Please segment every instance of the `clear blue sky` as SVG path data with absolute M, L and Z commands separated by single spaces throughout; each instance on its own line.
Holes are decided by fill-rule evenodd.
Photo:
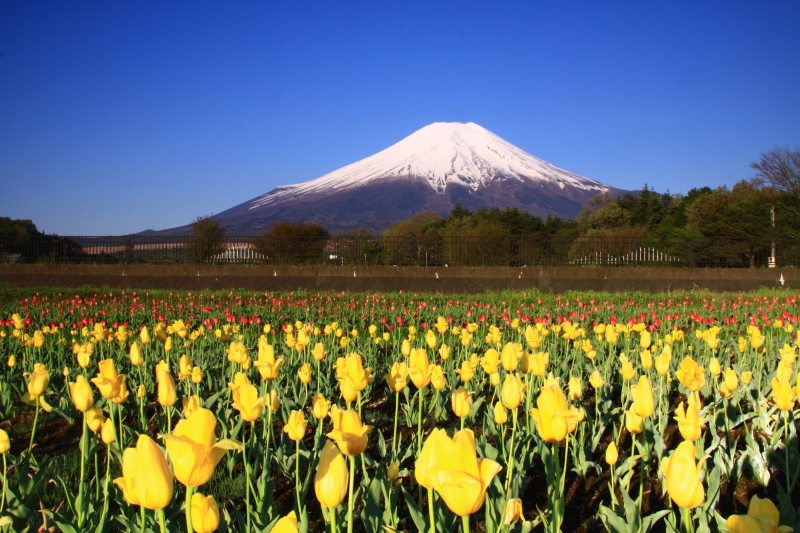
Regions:
M 623 189 L 638 189 L 646 182 L 659 191 L 685 192 L 692 187 L 730 185 L 753 174 L 748 164 L 774 146 L 800 147 L 800 1 L 653 2 L 394 2 L 388 7 L 381 2 L 20 2 L 5 0 L 0 9 L 0 216 L 31 219 L 44 231 L 67 235 L 119 234 L 183 225 L 199 215 L 214 214 L 282 185 L 310 180 L 377 152 L 433 121 L 475 122 L 538 157 L 566 169 Z

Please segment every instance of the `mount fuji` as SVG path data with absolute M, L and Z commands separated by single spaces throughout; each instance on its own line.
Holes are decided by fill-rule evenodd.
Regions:
M 544 217 L 550 214 L 565 217 L 575 216 L 589 199 L 600 193 L 620 194 L 626 192 L 568 171 L 537 158 L 475 123 L 434 123 L 423 128 L 382 151 L 311 181 L 293 185 L 280 186 L 265 194 L 215 215 L 229 230 L 229 234 L 251 234 L 266 231 L 276 222 L 302 220 L 320 222 L 333 233 L 368 226 L 375 230 L 381 230 L 420 211 L 433 210 L 446 215 L 458 201 L 466 209 L 515 207 Z M 176 228 L 176 234 L 186 228 Z

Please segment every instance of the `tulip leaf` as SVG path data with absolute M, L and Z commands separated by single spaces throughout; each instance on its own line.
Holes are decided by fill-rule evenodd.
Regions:
M 226 393 L 228 389 L 226 388 L 216 393 L 211 396 L 204 402 L 203 407 L 206 409 L 213 410 L 214 405 L 221 396 Z
M 380 502 L 381 490 L 381 480 L 386 474 L 386 470 L 384 465 L 379 465 L 377 471 L 365 493 L 364 506 L 361 516 L 367 533 L 377 533 L 381 531 L 382 520 L 381 519 L 381 506 Z
M 418 509 L 412 496 L 406 491 L 404 487 L 401 487 L 403 495 L 408 507 L 409 513 L 418 531 L 426 531 L 427 527 L 426 520 L 422 513 Z

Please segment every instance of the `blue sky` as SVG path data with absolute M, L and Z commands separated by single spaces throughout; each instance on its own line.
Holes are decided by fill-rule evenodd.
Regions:
M 183 225 L 198 216 L 220 212 L 281 185 L 308 181 L 381 150 L 432 122 L 475 122 L 534 155 L 566 169 L 623 189 L 638 189 L 646 182 L 657 191 L 685 192 L 692 187 L 730 185 L 753 174 L 749 164 L 774 146 L 800 147 L 800 2 L 651 2 L 377 2 L 56 2 L 0 2 L 0 216 L 31 219 L 44 231 L 68 235 L 121 234 Z

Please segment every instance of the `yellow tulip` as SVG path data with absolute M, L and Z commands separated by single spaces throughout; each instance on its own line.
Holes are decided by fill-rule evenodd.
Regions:
M 196 410 L 202 407 L 201 399 L 197 396 L 190 396 L 192 397 L 182 399 L 182 411 L 185 418 L 189 418 Z
M 429 363 L 427 352 L 425 349 L 419 349 L 415 350 L 412 350 L 409 359 L 408 373 L 416 387 L 420 388 L 424 388 L 430 383 L 431 367 Z
M 164 342 L 164 350 L 165 352 L 169 352 L 172 350 L 173 346 L 173 342 L 171 337 L 167 337 L 165 341 Z
M 111 399 L 119 395 L 122 384 L 125 380 L 125 376 L 119 375 L 116 369 L 114 361 L 111 358 L 98 362 L 99 372 L 96 377 L 91 380 L 96 386 L 104 398 Z
M 326 435 L 336 442 L 341 452 L 346 455 L 351 456 L 357 455 L 361 453 L 366 449 L 368 439 L 367 435 L 374 427 L 367 425 L 363 425 L 358 412 L 350 410 L 337 410 L 336 417 L 334 417 L 334 430 Z
M 137 389 L 137 398 L 144 398 L 147 394 L 145 386 L 142 384 L 140 384 Z
M 746 371 L 741 373 L 742 382 L 745 386 L 749 385 L 752 380 L 752 372 Z
M 406 364 L 404 363 L 394 363 L 390 370 L 389 374 L 386 375 L 385 378 L 390 389 L 395 392 L 400 392 L 406 387 L 408 374 Z
M 272 381 L 278 377 L 278 371 L 285 361 L 282 357 L 276 359 L 274 356 L 274 346 L 266 343 L 266 339 L 262 336 L 259 340 L 258 359 L 253 364 L 256 366 L 263 380 Z
M 431 365 L 431 378 L 430 382 L 435 390 L 441 390 L 445 388 L 446 384 L 446 377 L 443 370 L 440 365 Z
M 675 374 L 679 381 L 688 389 L 693 392 L 700 390 L 705 385 L 705 369 L 697 364 L 692 358 L 687 356 L 681 363 L 679 368 Z
M 568 419 L 578 417 L 578 411 L 573 407 L 568 406 L 564 393 L 554 380 L 543 387 L 537 400 L 537 408 L 530 409 L 530 414 L 536 422 L 540 437 L 547 442 L 554 443 L 562 441 L 568 433 Z
M 291 511 L 289 514 L 279 520 L 275 525 L 271 531 L 271 533 L 298 533 L 299 531 L 298 524 L 295 512 Z
M 606 450 L 605 459 L 608 465 L 612 465 L 616 464 L 618 460 L 618 450 L 616 444 L 612 441 L 608 446 Z
M 434 451 L 436 462 L 435 474 L 433 478 L 433 485 L 452 512 L 460 516 L 470 515 L 478 511 L 483 504 L 485 492 L 494 477 L 501 469 L 500 464 L 488 459 L 477 459 L 474 435 L 470 429 L 460 431 L 451 439 L 441 433 Z
M 468 382 L 472 379 L 474 372 L 473 368 L 470 361 L 463 361 L 460 369 L 456 369 L 456 373 L 458 373 L 464 383 Z
M 455 391 L 453 392 L 452 399 L 452 406 L 454 414 L 458 417 L 461 418 L 468 416 L 472 405 L 471 395 L 472 393 L 468 392 L 464 387 L 460 387 Z
M 129 354 L 131 363 L 134 367 L 143 364 L 144 360 L 141 352 L 141 348 L 139 347 L 138 343 L 134 341 L 131 345 Z
M 508 341 L 504 346 L 501 353 L 501 361 L 504 368 L 507 372 L 514 372 L 517 368 L 521 354 L 518 354 L 515 345 Z
M 700 405 L 691 401 L 684 412 L 684 402 L 681 402 L 675 412 L 675 416 L 679 430 L 684 439 L 689 441 L 693 441 L 700 438 L 702 429 L 707 419 L 699 417 Z
M 632 434 L 638 434 L 642 433 L 644 429 L 643 418 L 638 415 L 632 410 L 627 410 L 629 411 L 625 411 L 625 419 L 626 429 Z
M 16 359 L 15 355 L 10 355 L 7 361 L 7 366 L 10 366 L 8 367 L 13 368 L 16 364 Z
M 244 384 L 235 388 L 232 395 L 233 399 L 232 407 L 240 412 L 242 419 L 247 422 L 252 422 L 258 419 L 262 408 L 265 404 L 265 400 L 258 397 L 258 390 L 253 384 Z
M 427 438 L 419 455 L 415 463 L 415 468 L 414 472 L 417 483 L 427 489 L 433 488 L 434 484 L 434 477 L 436 474 L 437 464 L 435 451 L 439 446 L 441 439 L 448 439 L 445 429 L 434 428 L 431 433 Z
M 194 384 L 198 384 L 202 382 L 203 377 L 203 373 L 201 368 L 199 366 L 195 366 L 192 368 L 191 379 Z
M 640 346 L 645 350 L 649 348 L 651 344 L 652 341 L 650 332 L 645 330 L 640 333 Z
M 500 424 L 506 424 L 508 419 L 506 410 L 502 402 L 498 401 L 495 405 L 494 410 L 494 417 L 495 423 Z
M 669 371 L 671 360 L 671 355 L 667 354 L 666 350 L 660 355 L 655 358 L 655 367 L 658 374 L 662 376 L 666 375 Z
M 446 344 L 442 344 L 438 351 L 439 354 L 442 359 L 442 360 L 446 360 L 450 358 L 451 351 L 450 347 Z
M 788 379 L 780 380 L 773 378 L 772 381 L 772 394 L 770 395 L 778 409 L 788 411 L 792 410 L 794 406 L 796 398 L 796 392 Z
M 298 410 L 293 410 L 290 415 L 288 422 L 285 425 L 283 430 L 291 440 L 298 441 L 302 439 L 306 432 L 307 422 L 302 411 Z
M 345 458 L 335 444 L 331 441 L 327 441 L 320 457 L 318 469 L 314 481 L 314 488 L 317 498 L 321 505 L 329 509 L 335 509 L 344 499 L 347 493 L 348 483 L 348 472 Z
M 653 358 L 650 350 L 645 349 L 640 353 L 641 363 L 643 368 L 648 369 L 653 366 Z
M 699 506 L 705 501 L 705 493 L 700 477 L 705 457 L 696 465 L 695 460 L 695 445 L 690 441 L 682 441 L 670 457 L 662 459 L 661 470 L 666 478 L 667 491 L 672 499 L 679 507 L 691 509 Z
M 4 454 L 8 452 L 11 447 L 10 442 L 10 438 L 5 430 L 0 429 L 0 454 Z
M 236 450 L 241 449 L 241 444 L 231 440 L 224 440 L 217 442 L 215 431 L 217 422 L 212 412 L 204 408 L 199 408 L 191 416 L 178 422 L 172 434 L 164 435 L 166 447 L 174 468 L 175 476 L 185 486 L 197 487 L 206 483 L 211 477 L 216 466 L 222 458 L 227 450 Z
M 178 380 L 181 381 L 191 376 L 193 367 L 191 358 L 184 354 L 179 358 L 179 371 Z
M 87 425 L 92 432 L 96 433 L 100 430 L 105 419 L 102 408 L 91 408 L 85 412 L 85 416 Z
M 78 363 L 81 368 L 87 368 L 91 362 L 91 356 L 94 351 L 94 345 L 90 343 L 87 343 L 77 348 L 76 357 Z
M 754 495 L 751 499 L 749 506 L 747 515 L 733 515 L 726 522 L 726 526 L 730 533 L 791 533 L 792 528 L 788 526 L 779 526 L 780 520 L 780 513 L 772 501 L 766 499 L 762 499 Z
M 321 393 L 317 393 L 314 397 L 312 403 L 312 409 L 313 415 L 316 419 L 320 420 L 325 418 L 328 414 L 329 409 L 331 404 L 325 398 Z
M 724 373 L 724 386 L 729 390 L 727 391 L 733 392 L 738 386 L 738 378 L 735 371 L 729 367 Z
M 125 475 L 125 460 L 123 456 L 123 474 L 126 488 L 135 490 L 135 497 L 141 506 L 151 510 L 162 509 L 170 503 L 173 493 L 173 477 L 162 451 L 148 435 L 140 435 L 137 442 L 136 449 L 126 453 L 128 454 L 129 469 L 133 470 L 130 482 Z
M 138 473 L 137 451 L 136 448 L 128 448 L 123 452 L 122 467 L 122 477 L 114 479 L 113 482 L 119 486 L 123 492 L 123 496 L 130 505 L 140 505 L 136 488 L 136 477 Z
M 218 506 L 213 496 L 205 496 L 200 493 L 196 492 L 192 496 L 190 504 L 191 508 L 192 526 L 195 533 L 210 533 L 218 529 L 220 521 L 220 514 Z
M 404 356 L 408 357 L 410 355 L 411 351 L 411 345 L 409 340 L 408 339 L 404 339 L 401 344 L 401 352 Z
M 12 315 L 12 319 L 13 325 L 16 330 L 21 330 L 25 328 L 26 326 L 26 322 L 20 315 L 16 313 Z
M 633 403 L 633 410 L 639 417 L 648 417 L 652 414 L 654 409 L 653 394 L 653 389 L 650 381 L 647 376 L 640 376 L 639 383 L 631 388 L 634 400 Z
M 576 401 L 582 397 L 582 387 L 581 380 L 576 377 L 571 377 L 568 383 L 568 389 L 569 399 L 572 401 Z
M 622 376 L 626 381 L 630 381 L 634 378 L 636 373 L 632 363 L 626 360 L 622 362 L 622 366 L 620 372 Z
M 397 481 L 400 477 L 399 468 L 397 462 L 391 462 L 387 467 L 387 476 L 393 483 Z
M 116 441 L 116 438 L 114 422 L 110 418 L 105 420 L 101 427 L 100 433 L 101 439 L 105 444 L 109 445 Z
M 31 397 L 38 397 L 44 394 L 49 384 L 49 380 L 50 378 L 49 373 L 43 364 L 36 363 L 34 366 L 34 371 L 27 374 L 28 380 L 27 388 L 28 392 Z
M 177 393 L 175 383 L 172 376 L 169 372 L 165 371 L 160 373 L 157 382 L 158 401 L 163 407 L 173 406 L 177 399 Z
M 483 367 L 486 374 L 491 375 L 497 373 L 499 369 L 500 362 L 498 352 L 492 348 L 487 350 L 480 362 L 481 366 Z
M 525 387 L 518 374 L 507 374 L 501 391 L 501 398 L 504 405 L 508 409 L 513 410 L 517 408 L 524 397 Z
M 344 362 L 338 376 L 340 382 L 343 386 L 343 391 L 347 389 L 356 393 L 364 390 L 371 381 L 371 368 L 364 368 L 363 363 L 362 356 L 356 353 L 351 353 L 344 358 Z
M 721 367 L 719 361 L 716 357 L 712 357 L 709 362 L 709 371 L 711 375 L 716 376 L 721 375 Z
M 301 383 L 306 384 L 310 383 L 312 375 L 311 365 L 309 363 L 305 363 L 299 368 L 297 374 L 299 379 Z
M 599 370 L 595 370 L 590 377 L 589 381 L 592 387 L 596 389 L 603 387 L 604 383 L 604 379 L 602 374 Z
M 524 518 L 523 515 L 523 510 L 522 503 L 521 499 L 517 498 L 508 500 L 506 504 L 505 511 L 504 525 L 508 526 Z
M 277 391 L 273 389 L 265 399 L 266 401 L 266 405 L 272 412 L 276 412 L 280 407 L 280 403 Z
M 326 351 L 323 343 L 316 343 L 314 348 L 311 351 L 313 358 L 318 361 L 324 360 L 325 356 L 327 352 Z
M 94 406 L 94 400 L 91 387 L 86 379 L 82 375 L 78 375 L 75 382 L 70 382 L 69 385 L 71 397 L 76 409 L 81 412 L 86 412 Z

